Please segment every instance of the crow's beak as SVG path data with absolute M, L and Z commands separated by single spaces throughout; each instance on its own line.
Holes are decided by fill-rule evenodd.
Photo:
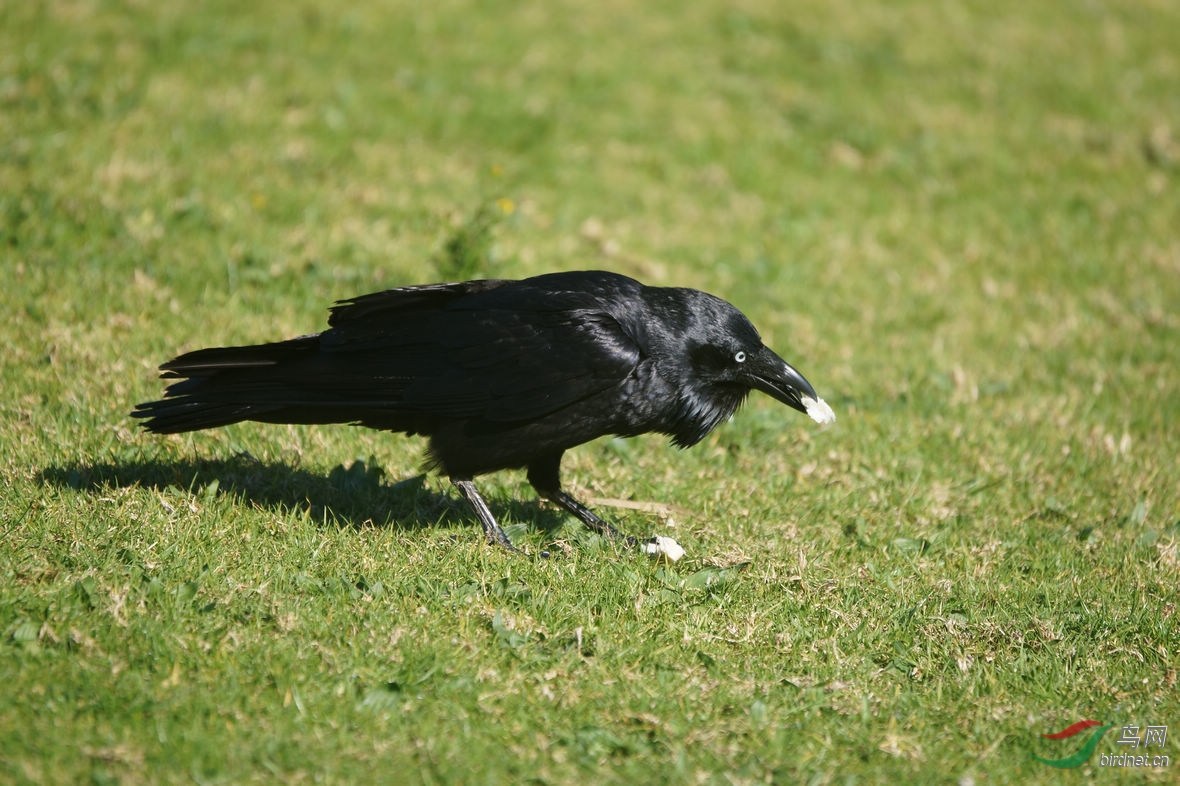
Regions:
M 762 347 L 760 351 L 748 357 L 744 373 L 751 387 L 763 392 L 782 403 L 808 415 L 818 422 L 825 423 L 833 421 L 835 417 L 828 405 L 820 399 L 811 385 L 803 375 L 768 348 Z

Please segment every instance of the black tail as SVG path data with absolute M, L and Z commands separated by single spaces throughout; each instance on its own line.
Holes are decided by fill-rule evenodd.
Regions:
M 179 356 L 160 367 L 165 379 L 182 379 L 168 387 L 162 400 L 138 404 L 131 417 L 148 419 L 144 426 L 149 431 L 157 433 L 179 433 L 227 425 L 247 420 L 274 422 L 307 422 L 304 408 L 313 402 L 298 383 L 301 369 L 319 353 L 319 336 L 313 335 L 275 343 L 251 346 L 202 349 Z M 323 419 L 322 411 L 316 416 Z

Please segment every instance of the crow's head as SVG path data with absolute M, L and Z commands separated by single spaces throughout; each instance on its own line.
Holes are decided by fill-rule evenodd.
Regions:
M 822 423 L 834 421 L 834 415 L 802 374 L 762 343 L 761 337 L 750 321 L 732 305 L 711 295 L 693 290 L 677 290 L 683 298 L 682 327 L 675 332 L 672 344 L 678 348 L 675 365 L 679 384 L 680 405 L 673 440 L 683 446 L 694 444 L 721 422 L 731 416 L 751 390 L 758 390 Z

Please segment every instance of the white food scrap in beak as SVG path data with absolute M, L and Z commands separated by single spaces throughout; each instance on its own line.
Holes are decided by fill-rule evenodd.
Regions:
M 814 399 L 804 395 L 801 399 L 807 414 L 816 422 L 822 425 L 826 425 L 834 422 L 836 418 L 834 412 L 822 398 Z

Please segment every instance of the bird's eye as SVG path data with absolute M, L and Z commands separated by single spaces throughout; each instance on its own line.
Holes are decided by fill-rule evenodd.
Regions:
M 747 356 L 745 352 L 739 350 L 734 356 L 734 360 L 739 363 L 743 363 L 747 360 Z

